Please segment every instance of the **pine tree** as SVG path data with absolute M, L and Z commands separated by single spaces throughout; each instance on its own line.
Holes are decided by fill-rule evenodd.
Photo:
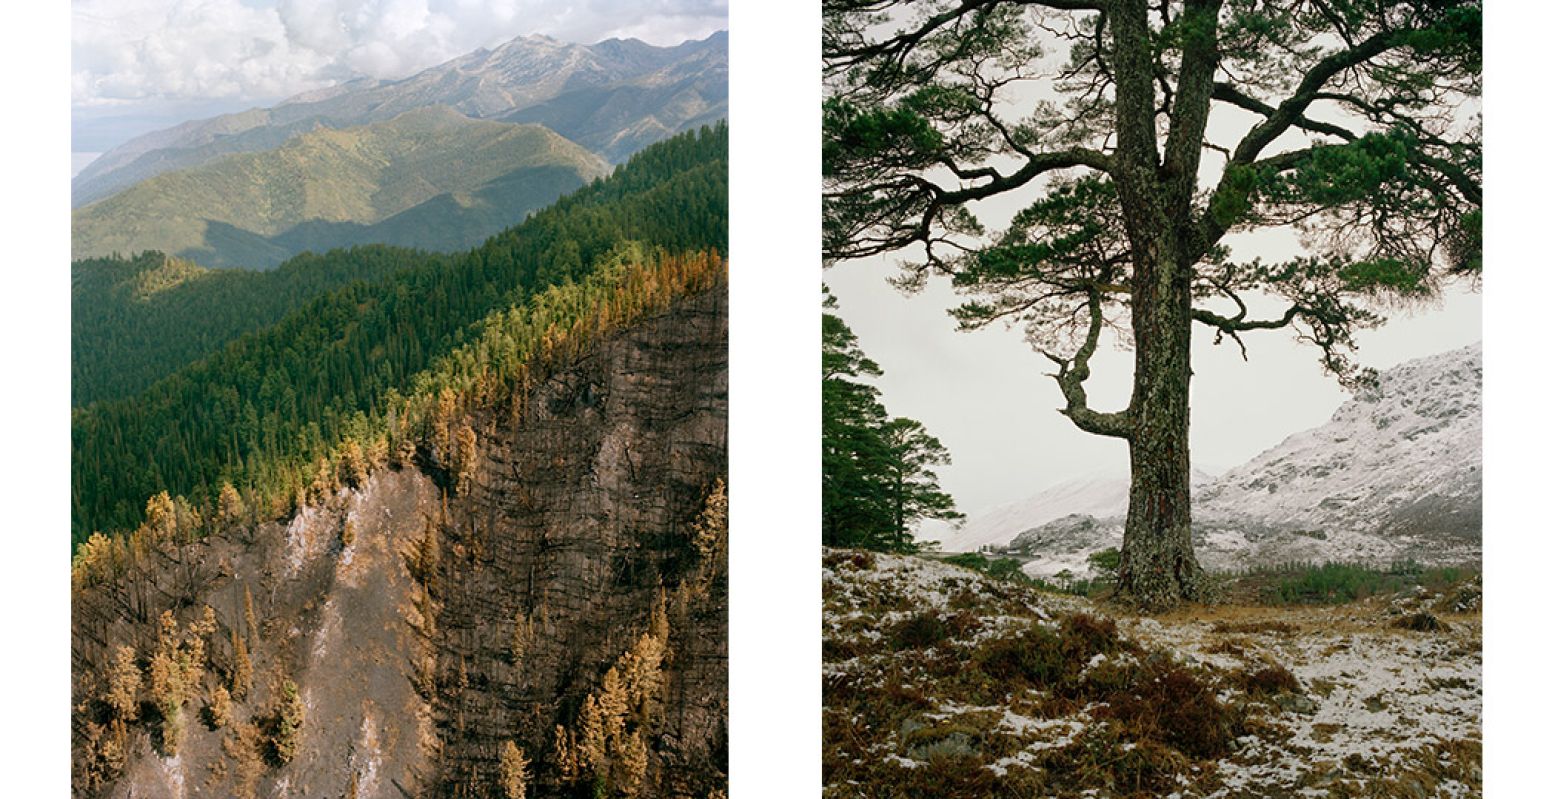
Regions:
M 240 701 L 247 700 L 252 684 L 253 670 L 245 640 L 234 630 L 231 633 L 231 642 L 233 653 L 233 663 L 231 675 L 231 696 Z
M 509 740 L 503 742 L 499 759 L 499 777 L 502 794 L 505 799 L 525 799 L 529 775 L 528 770 L 529 762 L 522 749 L 518 747 L 514 741 Z
M 218 497 L 218 520 L 225 527 L 230 527 L 241 522 L 245 514 L 244 504 L 238 492 L 230 482 L 223 482 Z
M 250 650 L 256 650 L 258 646 L 260 631 L 255 612 L 253 598 L 249 587 L 245 583 L 244 590 L 244 608 L 245 630 Z
M 1476 281 L 1481 266 L 1482 140 L 1477 111 L 1482 84 L 1481 3 L 1476 0 L 992 0 L 985 2 L 823 0 L 824 256 L 828 262 L 908 253 L 899 285 L 911 290 L 940 275 L 969 298 L 955 313 L 964 328 L 1016 323 L 1054 368 L 1064 414 L 1082 431 L 1127 442 L 1132 483 L 1118 575 L 1119 589 L 1145 607 L 1163 608 L 1200 595 L 1201 575 L 1191 541 L 1189 415 L 1193 328 L 1241 346 L 1244 332 L 1285 329 L 1319 348 L 1321 366 L 1348 386 L 1365 386 L 1372 377 L 1351 358 L 1355 331 L 1379 324 L 1388 306 L 1429 299 L 1449 280 Z M 1134 352 L 1133 388 L 1127 407 L 1113 412 L 1091 408 L 1085 385 L 1104 330 L 1115 329 Z M 1236 255 L 1235 235 L 1276 228 L 1297 235 L 1303 252 L 1278 263 Z M 1019 210 L 1003 231 L 989 231 L 979 215 L 1011 203 Z M 1266 297 L 1283 309 L 1264 317 L 1249 309 Z
M 524 656 L 528 651 L 534 637 L 534 625 L 528 614 L 521 610 L 515 613 L 513 631 L 510 641 L 509 651 L 512 662 L 515 666 L 522 665 Z
M 280 686 L 278 702 L 275 712 L 274 731 L 271 741 L 271 748 L 277 762 L 284 765 L 294 758 L 300 745 L 300 732 L 305 720 L 305 707 L 300 697 L 297 685 L 291 679 L 284 679 Z
M 837 314 L 824 313 L 822 333 L 822 389 L 823 543 L 829 546 L 848 546 L 909 552 L 916 548 L 913 532 L 922 519 L 959 520 L 952 497 L 940 490 L 932 466 L 949 463 L 948 451 L 915 420 L 890 417 L 879 399 L 879 390 L 864 381 L 883 374 L 877 364 L 865 356 L 857 343 L 857 338 Z M 836 308 L 835 299 L 826 291 L 824 307 Z
M 227 689 L 220 685 L 216 685 L 212 690 L 210 701 L 208 702 L 207 709 L 210 724 L 213 729 L 218 729 L 227 725 L 231 718 L 231 697 Z

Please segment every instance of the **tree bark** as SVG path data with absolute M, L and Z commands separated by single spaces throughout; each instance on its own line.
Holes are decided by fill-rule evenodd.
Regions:
M 1201 572 L 1192 547 L 1190 502 L 1189 409 L 1191 318 L 1191 267 L 1163 250 L 1164 236 L 1156 237 L 1149 258 L 1141 260 L 1135 278 L 1132 317 L 1136 358 L 1133 395 L 1130 406 L 1136 422 L 1129 440 L 1131 475 L 1130 494 L 1119 573 L 1119 589 L 1147 609 L 1161 609 L 1199 596 Z
M 1146 0 L 1121 0 L 1113 6 L 1117 149 L 1112 174 L 1118 193 L 1133 263 L 1130 304 L 1135 356 L 1133 391 L 1128 411 L 1131 472 L 1130 497 L 1119 570 L 1119 590 L 1147 609 L 1161 609 L 1199 596 L 1201 573 L 1192 549 L 1188 428 L 1193 265 L 1197 258 L 1187 246 L 1194 188 L 1214 74 L 1218 0 L 1191 0 L 1184 11 L 1205 21 L 1184 43 L 1182 84 L 1173 102 L 1165 162 L 1161 160 L 1156 138 L 1155 56 Z

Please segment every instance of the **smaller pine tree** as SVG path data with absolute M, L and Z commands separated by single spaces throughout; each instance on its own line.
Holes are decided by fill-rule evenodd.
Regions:
M 456 492 L 462 495 L 467 494 L 473 484 L 477 459 L 477 435 L 468 423 L 461 422 L 456 429 L 454 436 L 455 455 L 453 463 L 456 481 Z
M 614 784 L 622 796 L 632 799 L 641 795 L 646 787 L 646 778 L 648 766 L 648 753 L 641 729 L 637 729 L 626 735 L 620 743 L 615 762 Z
M 505 799 L 525 799 L 529 776 L 528 771 L 529 762 L 522 749 L 518 747 L 514 741 L 508 740 L 503 743 L 500 756 L 500 788 Z
M 276 710 L 274 732 L 271 743 L 276 761 L 283 765 L 291 761 L 295 756 L 300 745 L 300 732 L 305 720 L 305 707 L 302 702 L 296 685 L 291 679 L 286 679 L 281 682 L 278 706 Z
M 727 534 L 728 500 L 724 481 L 720 476 L 709 491 L 704 501 L 704 507 L 693 526 L 693 544 L 702 559 L 715 557 Z
M 128 646 L 120 646 L 116 649 L 110 672 L 108 691 L 105 701 L 114 711 L 115 718 L 126 723 L 135 721 L 139 711 L 138 696 L 142 681 L 135 650 Z
M 510 645 L 510 655 L 514 666 L 521 664 L 524 656 L 529 650 L 534 637 L 534 623 L 524 611 L 518 611 L 515 615 L 514 627 Z
M 230 482 L 224 482 L 220 488 L 218 500 L 218 519 L 223 526 L 230 526 L 239 523 L 245 515 L 245 509 L 244 504 L 238 492 Z
M 253 669 L 246 644 L 234 629 L 231 634 L 233 653 L 233 663 L 231 675 L 231 696 L 239 701 L 246 700 L 252 685 Z
M 368 460 L 361 446 L 355 438 L 347 437 L 341 445 L 339 451 L 339 467 L 337 477 L 340 483 L 355 488 L 359 488 L 365 484 L 369 473 L 369 465 Z
M 249 587 L 245 584 L 244 591 L 244 607 L 245 629 L 250 650 L 257 650 L 260 632 L 256 617 L 253 598 Z
M 429 519 L 426 525 L 423 536 L 418 543 L 415 561 L 417 576 L 429 592 L 436 592 L 436 577 L 440 568 L 441 558 L 439 537 L 436 524 Z
M 207 712 L 208 720 L 212 729 L 219 729 L 227 725 L 231 718 L 231 698 L 227 689 L 218 684 L 212 691 L 210 700 L 207 706 Z

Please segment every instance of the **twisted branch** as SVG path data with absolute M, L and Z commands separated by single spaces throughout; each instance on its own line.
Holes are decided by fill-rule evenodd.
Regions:
M 1087 306 L 1090 318 L 1085 341 L 1072 358 L 1066 359 L 1047 351 L 1041 353 L 1058 366 L 1058 372 L 1050 375 L 1056 380 L 1067 404 L 1058 411 L 1069 418 L 1079 429 L 1093 434 L 1127 439 L 1132 437 L 1135 426 L 1131 409 L 1109 413 L 1097 412 L 1089 407 L 1084 383 L 1090 376 L 1089 361 L 1097 348 L 1104 321 L 1102 311 L 1102 292 L 1093 286 L 1088 292 Z

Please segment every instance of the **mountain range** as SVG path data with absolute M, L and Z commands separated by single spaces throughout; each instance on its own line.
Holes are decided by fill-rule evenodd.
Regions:
M 610 170 L 601 158 L 543 126 L 471 119 L 444 105 L 409 110 L 387 121 L 346 129 L 320 129 L 299 135 L 270 150 L 229 155 L 201 166 L 161 173 L 73 212 L 72 255 L 77 259 L 155 249 L 212 267 L 270 268 L 296 253 L 372 242 L 446 251 L 468 248 Z
M 1482 491 L 1481 436 L 1482 346 L 1475 345 L 1411 361 L 1381 372 L 1377 386 L 1346 401 L 1324 425 L 1297 434 L 1218 477 L 1196 472 L 1193 487 L 1195 548 L 1203 565 L 1215 569 L 1230 569 L 1300 560 L 1465 562 L 1479 559 Z M 1028 574 L 1084 573 L 1088 554 L 1120 544 L 1128 490 L 1127 476 L 1091 476 L 1062 484 L 972 518 L 944 542 L 948 551 L 992 550 L 1026 559 Z
M 203 165 L 232 154 L 272 149 L 300 134 L 327 128 L 348 128 L 390 120 L 410 110 L 445 105 L 468 117 L 543 123 L 562 136 L 590 147 L 617 164 L 647 144 L 727 115 L 727 33 L 719 32 L 704 39 L 661 48 L 633 39 L 612 39 L 589 45 L 568 43 L 540 35 L 517 38 L 495 49 L 475 51 L 400 80 L 359 79 L 293 97 L 272 108 L 259 108 L 186 123 L 136 138 L 107 152 L 81 171 L 72 184 L 73 206 L 95 202 L 158 174 Z

